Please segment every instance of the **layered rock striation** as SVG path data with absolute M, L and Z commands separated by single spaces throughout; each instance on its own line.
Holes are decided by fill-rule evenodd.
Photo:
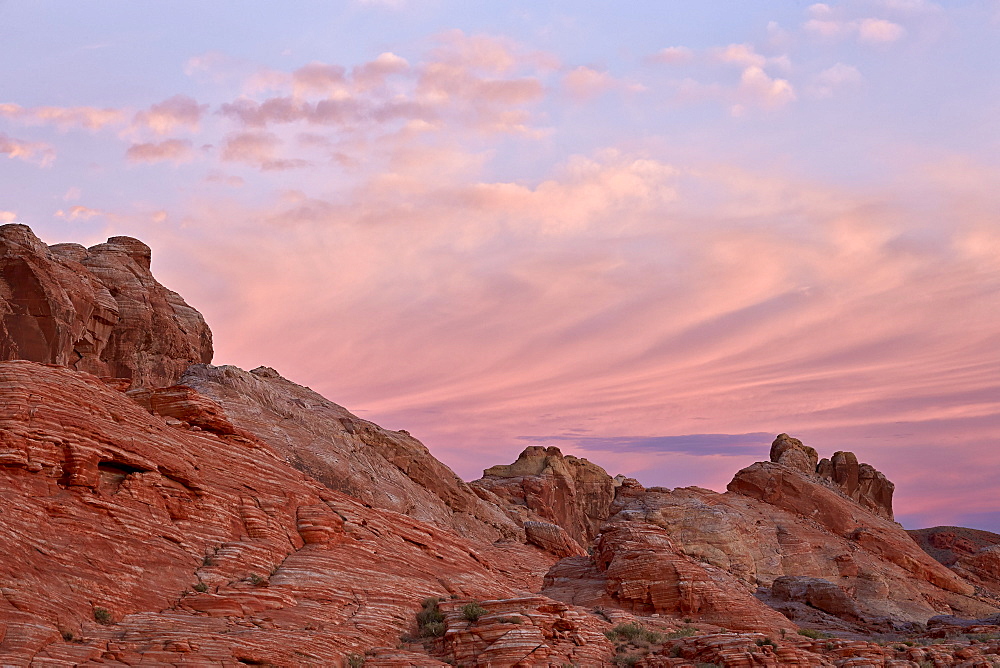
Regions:
M 128 379 L 130 387 L 159 387 L 173 384 L 191 363 L 211 362 L 213 352 L 211 331 L 200 314 L 186 303 L 178 294 L 163 287 L 150 273 L 150 247 L 131 237 L 112 237 L 105 243 L 86 248 L 77 244 L 44 245 L 25 224 L 0 225 L 0 359 L 21 359 L 62 365 L 96 375 Z

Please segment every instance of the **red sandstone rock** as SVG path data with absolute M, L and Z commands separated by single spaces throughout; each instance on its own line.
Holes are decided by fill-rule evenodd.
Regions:
M 811 475 L 816 472 L 818 455 L 815 449 L 805 445 L 798 439 L 793 438 L 786 434 L 779 434 L 772 444 L 770 451 L 770 461 L 794 468 Z
M 430 595 L 502 598 L 515 594 L 505 575 L 473 544 L 444 529 L 396 513 L 370 508 L 339 492 L 331 491 L 292 467 L 263 442 L 245 443 L 245 437 L 173 427 L 92 376 L 57 367 L 18 361 L 0 363 L 0 493 L 5 511 L 0 517 L 0 588 L 0 664 L 178 663 L 233 666 L 237 661 L 289 665 L 340 665 L 350 653 L 362 654 L 369 646 L 394 646 L 411 627 L 420 600 Z M 514 562 L 518 550 L 541 551 L 515 543 L 505 547 Z M 94 621 L 107 610 L 110 626 Z
M 12 224 L 0 226 L 0 359 L 22 359 L 64 365 L 96 375 L 129 379 L 132 387 L 155 387 L 173 384 L 190 363 L 212 361 L 212 334 L 201 316 L 178 295 L 159 284 L 150 273 L 150 249 L 140 241 L 127 237 L 114 237 L 89 249 L 76 244 L 59 244 L 47 248 L 26 225 Z
M 726 571 L 697 561 L 676 551 L 666 531 L 649 523 L 624 520 L 607 524 L 595 544 L 595 563 L 606 576 L 608 592 L 622 605 L 639 612 L 693 617 L 705 622 L 742 630 L 767 630 L 796 628 L 786 618 L 754 598 L 752 589 Z
M 502 539 L 526 540 L 520 521 L 514 521 L 496 497 L 475 490 L 429 453 L 426 447 L 407 433 L 389 430 L 361 419 L 313 391 L 286 380 L 272 369 L 261 367 L 249 372 L 230 366 L 193 365 L 180 381 L 214 406 L 222 407 L 218 417 L 247 431 L 270 446 L 296 468 L 334 490 L 341 491 L 374 506 L 406 514 L 417 519 L 450 528 L 462 535 L 487 543 Z M 185 421 L 186 406 L 170 413 Z M 166 389 L 151 395 L 167 404 Z M 185 391 L 168 388 L 171 397 Z
M 886 561 L 894 563 L 915 577 L 948 591 L 966 595 L 973 594 L 973 588 L 921 551 L 899 526 L 870 512 L 852 502 L 845 502 L 840 494 L 820 484 L 812 477 L 795 470 L 768 462 L 759 462 L 738 472 L 727 488 L 731 492 L 748 496 L 818 522 L 835 535 L 849 538 L 852 542 Z
M 544 519 L 563 527 L 572 538 L 582 545 L 588 545 L 596 535 L 600 525 L 609 515 L 610 507 L 615 495 L 615 481 L 600 467 L 585 459 L 563 455 L 557 447 L 528 446 L 513 464 L 494 466 L 484 471 L 484 477 L 470 484 L 491 492 L 511 503 L 528 508 Z
M 560 666 L 569 663 L 573 665 L 594 666 L 605 664 L 612 653 L 612 645 L 602 632 L 607 625 L 592 615 L 542 596 L 525 596 L 503 600 L 475 601 L 485 612 L 476 619 L 469 619 L 462 610 L 473 601 L 460 599 L 440 603 L 447 627 L 440 656 L 449 659 L 453 665 L 470 666 Z
M 840 618 L 859 618 L 861 614 L 855 601 L 840 587 L 825 579 L 800 576 L 783 576 L 774 580 L 771 587 L 771 593 L 774 598 L 783 601 L 794 601 L 803 603 Z
M 571 539 L 563 528 L 550 523 L 534 521 L 525 521 L 524 525 L 527 541 L 559 557 L 584 556 L 586 552 L 575 540 Z
M 821 477 L 830 480 L 847 496 L 872 512 L 888 519 L 893 520 L 892 499 L 894 485 L 881 473 L 868 464 L 860 463 L 853 452 L 836 452 L 831 460 L 821 460 L 816 470 Z
M 1000 598 L 1000 535 L 990 532 L 959 527 L 936 527 L 927 529 L 912 530 L 908 533 L 928 554 L 966 580 L 996 597 Z

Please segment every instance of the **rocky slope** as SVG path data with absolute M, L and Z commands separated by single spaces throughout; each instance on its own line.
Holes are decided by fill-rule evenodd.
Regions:
M 773 441 L 769 459 L 738 471 L 724 494 L 694 487 L 671 489 L 644 486 L 553 448 L 528 447 L 514 463 L 491 467 L 480 480 L 466 484 L 406 432 L 386 430 L 265 368 L 210 367 L 211 337 L 200 315 L 149 275 L 149 248 L 121 236 L 89 249 L 73 245 L 44 246 L 24 225 L 0 226 L 0 356 L 15 361 L 0 362 L 0 501 L 0 665 L 545 666 L 549 665 L 738 666 L 817 665 L 989 665 L 1000 660 L 1000 537 L 954 527 L 907 533 L 892 521 L 892 482 L 847 451 L 822 460 L 814 449 L 783 433 Z

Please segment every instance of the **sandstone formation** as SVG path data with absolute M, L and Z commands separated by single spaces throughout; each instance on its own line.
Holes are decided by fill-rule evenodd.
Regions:
M 214 402 L 230 420 L 272 447 L 290 464 L 331 489 L 338 490 L 371 505 L 451 528 L 462 535 L 490 543 L 501 539 L 526 540 L 522 520 L 512 518 L 496 497 L 477 491 L 429 453 L 425 446 L 405 432 L 387 430 L 356 416 L 313 391 L 284 379 L 274 370 L 263 366 L 250 372 L 231 366 L 198 365 L 191 366 L 181 379 L 181 383 Z
M 872 512 L 888 519 L 893 520 L 892 499 L 894 485 L 881 473 L 868 464 L 860 463 L 854 453 L 842 451 L 835 452 L 831 459 L 819 459 L 815 449 L 804 445 L 801 441 L 786 434 L 779 434 L 772 444 L 769 457 L 771 462 L 795 469 L 809 476 L 816 476 L 831 483 L 847 496 Z
M 914 539 L 928 554 L 982 591 L 987 592 L 1000 604 L 1000 535 L 990 532 L 960 527 L 935 527 L 927 529 L 915 530 L 908 532 Z
M 27 226 L 16 224 L 0 225 L 0 359 L 21 359 L 58 364 L 97 375 L 129 379 L 132 387 L 155 387 L 173 384 L 191 363 L 212 361 L 212 335 L 202 316 L 175 293 L 161 286 L 150 273 L 150 249 L 137 239 L 116 236 L 88 249 L 76 244 L 44 245 Z
M 547 666 L 575 665 L 698 666 L 988 666 L 1000 661 L 1000 536 L 951 526 L 908 533 L 892 521 L 892 482 L 848 451 L 826 458 L 786 433 L 775 438 L 768 460 L 738 471 L 724 494 L 700 488 L 649 488 L 552 447 L 529 446 L 513 464 L 488 468 L 480 480 L 466 484 L 407 432 L 385 430 L 266 368 L 211 367 L 211 336 L 200 315 L 151 278 L 148 246 L 121 236 L 89 249 L 68 243 L 46 248 L 24 225 L 0 226 L 0 350 L 0 380 L 0 665 Z
M 600 467 L 585 459 L 563 455 L 557 447 L 528 446 L 513 464 L 494 466 L 484 471 L 483 477 L 471 484 L 477 488 L 486 490 L 511 503 L 535 512 L 543 518 L 564 528 L 570 537 L 582 545 L 588 545 L 597 534 L 601 523 L 609 516 L 609 509 L 615 495 L 615 481 Z
M 450 532 L 396 513 L 370 508 L 354 498 L 324 486 L 294 468 L 265 443 L 251 437 L 208 430 L 177 420 L 173 426 L 88 374 L 24 361 L 0 362 L 0 491 L 3 501 L 0 572 L 0 665 L 26 665 L 31 661 L 55 666 L 99 662 L 221 665 L 243 663 L 338 665 L 350 655 L 384 643 L 393 647 L 411 627 L 421 599 L 433 595 L 485 598 L 511 597 L 518 589 L 494 563 L 518 561 L 519 542 L 491 547 L 490 553 Z

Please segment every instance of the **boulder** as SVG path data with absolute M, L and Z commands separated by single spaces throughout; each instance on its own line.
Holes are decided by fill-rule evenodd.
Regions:
M 816 471 L 818 456 L 815 449 L 805 445 L 798 439 L 791 437 L 787 434 L 782 433 L 773 441 L 770 451 L 770 461 L 794 468 L 808 474 L 812 474 Z
M 780 601 L 800 602 L 837 617 L 851 619 L 858 619 L 861 614 L 854 600 L 839 586 L 825 579 L 800 576 L 783 576 L 774 580 L 771 587 L 771 596 Z

